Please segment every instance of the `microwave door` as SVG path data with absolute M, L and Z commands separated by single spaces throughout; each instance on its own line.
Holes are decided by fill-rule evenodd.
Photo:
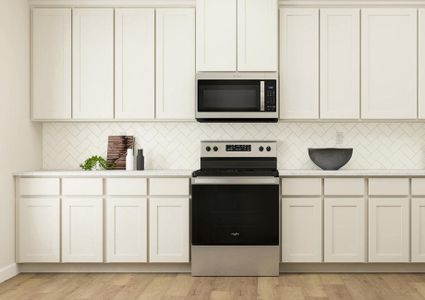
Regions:
M 263 108 L 264 110 L 264 81 L 262 85 L 259 80 L 198 80 L 198 112 L 237 112 L 241 113 L 246 112 L 259 112 Z

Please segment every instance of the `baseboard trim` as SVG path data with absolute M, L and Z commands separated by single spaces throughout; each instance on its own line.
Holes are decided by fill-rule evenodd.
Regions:
M 425 263 L 282 263 L 280 266 L 280 273 L 425 273 Z
M 107 263 L 109 264 L 101 263 L 26 263 L 24 264 L 19 264 L 19 271 L 22 273 L 190 273 L 191 267 L 190 263 L 115 263 Z
M 14 263 L 0 269 L 0 283 L 1 283 L 19 274 L 18 264 Z

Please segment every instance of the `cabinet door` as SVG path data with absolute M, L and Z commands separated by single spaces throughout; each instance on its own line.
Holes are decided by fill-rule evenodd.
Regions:
M 236 57 L 237 37 L 236 20 L 237 14 L 236 10 L 237 4 L 237 0 L 197 0 L 196 3 L 196 65 L 197 71 L 236 71 Z
M 412 119 L 417 117 L 417 10 L 401 8 L 385 8 L 381 9 L 362 9 L 362 65 L 361 80 L 362 90 L 361 94 L 362 102 L 362 119 Z
M 277 71 L 278 35 L 278 0 L 238 0 L 238 71 Z M 221 22 L 221 17 L 217 19 Z
M 319 9 L 304 9 L 286 8 L 280 10 L 280 102 L 280 118 L 285 119 L 317 119 L 319 116 Z
M 104 8 L 73 9 L 73 119 L 112 119 L 114 107 L 114 76 L 113 72 L 114 68 L 114 34 L 113 30 L 114 26 L 114 9 Z
M 425 54 L 424 56 L 425 50 L 425 8 L 420 8 L 418 15 L 419 18 L 418 23 L 418 30 L 419 28 L 418 37 L 419 49 L 418 54 L 418 85 L 419 83 L 418 91 L 419 95 L 418 96 L 418 117 L 424 120 L 425 116 Z
M 147 262 L 147 200 L 144 198 L 111 198 L 107 200 L 106 211 L 106 262 Z
M 409 198 L 369 198 L 369 262 L 409 262 Z
M 71 13 L 71 9 L 34 8 L 32 14 L 32 116 L 34 120 L 56 120 L 71 119 Z
M 411 210 L 412 222 L 411 226 L 412 230 L 412 262 L 425 262 L 425 198 L 412 198 L 412 206 Z
M 324 203 L 324 262 L 365 262 L 366 244 L 366 221 L 365 198 L 325 198 Z
M 66 198 L 62 199 L 62 262 L 103 262 L 103 198 L 87 198 L 79 197 L 77 198 Z
M 189 262 L 189 198 L 151 198 L 149 206 L 150 242 L 150 262 Z
M 60 198 L 19 198 L 18 213 L 18 263 L 41 262 L 60 262 Z
M 180 9 L 157 9 L 156 24 L 157 33 L 156 42 L 156 117 L 159 119 L 193 119 L 195 111 L 195 11 L 191 8 L 182 8 Z
M 322 200 L 319 196 L 312 198 L 283 198 L 282 229 L 282 258 L 283 262 L 322 262 Z
M 320 13 L 320 117 L 323 119 L 358 119 L 360 116 L 360 16 L 359 9 L 321 9 Z
M 154 66 L 155 62 L 154 45 L 154 9 L 116 9 L 115 14 L 115 119 L 154 119 Z

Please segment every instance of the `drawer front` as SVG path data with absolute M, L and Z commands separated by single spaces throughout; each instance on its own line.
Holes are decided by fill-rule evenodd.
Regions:
M 153 178 L 149 180 L 150 195 L 189 195 L 189 178 Z
M 369 178 L 369 195 L 381 195 L 388 196 L 395 195 L 393 196 L 408 195 L 409 193 L 409 178 Z
M 317 195 L 321 195 L 322 191 L 321 182 L 321 178 L 284 178 L 281 185 L 282 187 L 282 195 L 287 196 L 294 196 L 298 195 L 302 196 Z
M 421 196 L 425 195 L 425 178 L 412 178 L 412 195 L 421 195 Z
M 126 195 L 132 196 L 147 195 L 147 178 L 107 178 L 106 181 L 106 191 L 107 195 L 127 196 Z
M 340 195 L 338 196 L 349 195 L 354 196 L 359 195 L 363 195 L 365 191 L 365 182 L 363 178 L 324 178 L 324 194 L 327 195 Z
M 85 195 L 89 196 L 94 195 L 103 195 L 103 187 L 102 178 L 63 178 L 62 181 L 62 195 Z
M 25 196 L 35 196 L 40 195 L 38 196 L 59 195 L 60 193 L 60 182 L 59 178 L 19 178 L 19 194 Z

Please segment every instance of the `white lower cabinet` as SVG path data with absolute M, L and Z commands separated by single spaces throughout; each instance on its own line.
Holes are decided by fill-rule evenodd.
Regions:
M 365 262 L 365 254 L 366 250 L 365 245 L 366 235 L 365 233 L 366 229 L 365 225 L 366 221 L 365 198 L 341 198 L 324 198 L 324 262 Z
M 322 262 L 322 199 L 319 197 L 314 197 L 310 198 L 283 198 L 282 229 L 282 258 L 283 262 Z
M 149 198 L 150 252 L 149 262 L 189 262 L 189 198 Z
M 18 198 L 18 255 L 17 259 L 18 263 L 41 262 L 60 262 L 60 198 Z
M 373 197 L 369 199 L 369 262 L 409 262 L 409 198 L 405 197 L 395 198 L 375 198 Z
M 147 262 L 147 198 L 111 198 L 106 200 L 106 262 Z
M 62 262 L 103 262 L 103 199 L 100 197 L 78 197 L 74 198 L 62 198 Z
M 412 236 L 411 234 L 412 250 L 412 262 L 425 262 L 425 198 L 414 198 L 410 201 L 412 201 L 411 215 L 412 220 L 411 224 L 411 228 Z

